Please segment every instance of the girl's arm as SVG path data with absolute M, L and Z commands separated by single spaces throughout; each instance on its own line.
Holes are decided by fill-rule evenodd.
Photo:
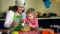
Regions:
M 10 27 L 10 23 L 11 25 L 13 21 L 14 12 L 12 11 L 8 11 L 10 12 L 7 12 L 5 21 L 4 26 L 6 27 Z
M 38 28 L 38 19 L 36 17 L 34 24 L 35 22 L 34 26 L 33 23 L 31 27 L 34 28 Z

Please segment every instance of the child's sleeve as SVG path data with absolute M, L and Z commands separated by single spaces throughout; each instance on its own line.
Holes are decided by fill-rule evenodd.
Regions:
M 35 24 L 30 27 L 34 28 L 38 28 L 38 19 L 36 17 L 34 24 L 35 22 Z

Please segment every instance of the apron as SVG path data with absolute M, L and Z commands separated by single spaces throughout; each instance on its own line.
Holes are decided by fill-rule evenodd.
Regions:
M 19 25 L 16 27 L 10 28 L 15 31 L 19 31 L 23 26 L 22 25 L 22 15 L 18 16 L 14 13 L 13 19 L 13 23 L 17 23 Z

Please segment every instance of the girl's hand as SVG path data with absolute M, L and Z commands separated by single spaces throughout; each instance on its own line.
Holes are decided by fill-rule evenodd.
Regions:
M 32 25 L 33 24 L 29 23 L 28 27 L 31 27 Z

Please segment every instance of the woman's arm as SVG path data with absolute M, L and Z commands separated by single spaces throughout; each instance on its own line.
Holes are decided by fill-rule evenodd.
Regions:
M 11 25 L 13 21 L 14 12 L 12 11 L 8 11 L 6 15 L 6 17 L 4 25 L 6 27 L 10 27 L 10 23 Z

